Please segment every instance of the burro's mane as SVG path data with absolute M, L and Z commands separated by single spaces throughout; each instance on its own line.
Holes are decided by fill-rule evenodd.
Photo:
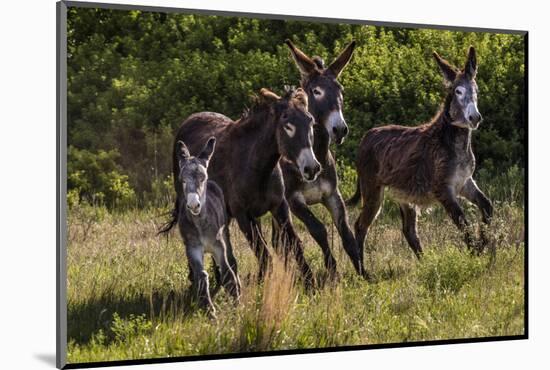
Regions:
M 253 94 L 250 98 L 250 106 L 244 108 L 240 118 L 240 121 L 246 120 L 255 115 L 269 112 L 274 103 L 273 101 L 260 94 Z M 308 103 L 308 99 L 307 95 L 303 89 L 292 86 L 285 86 L 283 95 L 277 103 L 286 103 L 290 102 L 307 110 Z

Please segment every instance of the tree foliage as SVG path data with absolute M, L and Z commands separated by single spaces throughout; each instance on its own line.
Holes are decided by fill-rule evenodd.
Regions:
M 290 57 L 283 40 L 290 38 L 309 55 L 319 55 L 329 63 L 352 38 L 358 46 L 350 64 L 341 76 L 345 102 L 344 114 L 351 131 L 344 145 L 336 148 L 339 161 L 352 165 L 360 138 L 372 127 L 389 123 L 415 125 L 431 118 L 439 107 L 443 94 L 442 79 L 431 55 L 433 50 L 461 67 L 469 45 L 474 45 L 478 52 L 479 109 L 485 118 L 480 130 L 474 134 L 475 151 L 480 167 L 495 174 L 513 165 L 524 166 L 525 124 L 523 119 L 524 99 L 524 45 L 522 36 L 473 32 L 456 32 L 426 29 L 413 29 L 246 18 L 78 8 L 68 8 L 68 131 L 71 148 L 69 155 L 69 189 L 77 189 L 84 196 L 100 191 L 113 202 L 121 195 L 108 195 L 113 181 L 108 174 L 116 172 L 121 184 L 126 183 L 143 201 L 156 183 L 162 183 L 170 174 L 173 133 L 187 116 L 198 111 L 217 111 L 236 119 L 249 101 L 249 96 L 265 86 L 280 92 L 285 84 L 298 85 L 299 74 Z M 98 165 L 106 155 L 109 163 L 103 167 Z M 80 180 L 83 171 L 88 174 L 83 184 Z

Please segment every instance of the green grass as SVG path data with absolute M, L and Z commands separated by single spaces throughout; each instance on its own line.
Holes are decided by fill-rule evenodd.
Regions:
M 236 306 L 223 291 L 216 295 L 217 319 L 213 320 L 195 307 L 188 297 L 187 263 L 181 239 L 176 231 L 168 237 L 155 237 L 158 224 L 164 219 L 154 210 L 110 214 L 103 209 L 80 206 L 72 207 L 69 218 L 68 269 L 68 359 L 70 363 L 284 349 L 290 349 L 510 335 L 524 334 L 524 271 L 523 208 L 514 202 L 495 202 L 495 219 L 489 230 L 495 253 L 473 256 L 465 250 L 461 236 L 438 206 L 419 218 L 419 232 L 426 252 L 422 261 L 416 261 L 400 232 L 400 221 L 389 204 L 371 229 L 364 259 L 374 281 L 369 284 L 357 277 L 341 246 L 335 228 L 328 228 L 340 274 L 339 282 L 327 282 L 313 293 L 305 292 L 291 270 L 286 270 L 276 261 L 273 271 L 261 287 L 256 282 L 257 264 L 253 254 L 235 225 L 231 225 L 231 234 L 243 287 L 241 302 Z M 299 222 L 294 221 L 305 246 L 306 257 L 321 282 L 326 280 L 320 249 Z M 330 216 L 319 206 L 313 209 L 329 225 Z M 477 218 L 473 207 L 466 206 L 470 219 Z M 351 209 L 350 220 L 356 220 L 357 210 Z M 269 232 L 267 217 L 264 232 Z

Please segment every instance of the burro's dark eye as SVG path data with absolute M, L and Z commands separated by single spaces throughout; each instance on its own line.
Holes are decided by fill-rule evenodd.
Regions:
M 463 88 L 459 87 L 458 86 L 455 90 L 455 94 L 460 96 L 461 95 L 463 94 Z
M 313 88 L 312 90 L 314 95 L 318 97 L 322 96 L 323 93 L 321 89 L 317 88 Z
M 289 120 L 288 119 L 288 115 L 287 112 L 283 112 L 281 115 L 281 119 L 285 121 Z

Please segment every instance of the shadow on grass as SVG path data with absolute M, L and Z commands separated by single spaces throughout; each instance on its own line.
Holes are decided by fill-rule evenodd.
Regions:
M 68 307 L 68 340 L 80 344 L 88 343 L 97 332 L 102 329 L 108 342 L 114 339 L 111 328 L 115 312 L 123 320 L 142 315 L 147 319 L 165 319 L 186 317 L 197 310 L 191 289 L 187 289 L 179 293 L 173 292 L 155 292 L 149 295 L 141 295 L 129 298 L 115 297 L 105 295 L 97 299 L 80 304 L 73 304 Z

